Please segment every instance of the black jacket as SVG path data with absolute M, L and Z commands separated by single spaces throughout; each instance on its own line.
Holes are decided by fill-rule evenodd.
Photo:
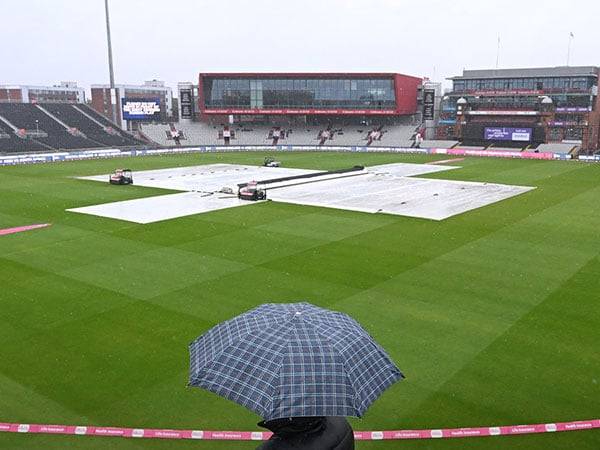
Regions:
M 259 450 L 354 450 L 354 435 L 349 423 L 344 417 L 311 417 L 307 418 L 300 418 L 280 419 L 258 423 L 259 426 L 269 429 L 274 433 L 272 437 L 256 449 Z

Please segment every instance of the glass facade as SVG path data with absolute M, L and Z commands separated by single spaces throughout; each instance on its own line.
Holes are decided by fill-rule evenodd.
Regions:
M 481 96 L 465 95 L 470 109 L 475 110 L 497 109 L 516 110 L 524 109 L 527 110 L 534 110 L 539 108 L 540 104 L 540 100 L 538 95 L 488 96 Z M 548 97 L 552 99 L 554 107 L 558 108 L 567 107 L 573 107 L 584 108 L 592 110 L 595 102 L 593 97 L 588 94 L 577 94 L 573 93 L 567 94 L 556 94 L 548 93 Z M 461 93 L 453 93 L 458 95 L 449 98 L 455 103 Z
M 596 83 L 595 77 L 545 77 L 543 78 L 516 78 L 494 79 L 461 79 L 453 81 L 453 90 L 456 92 L 481 91 L 524 90 L 543 90 L 547 91 L 558 90 L 579 90 L 586 91 L 592 88 Z
M 395 109 L 396 105 L 395 99 L 394 84 L 392 78 L 338 78 L 334 79 L 300 78 L 223 78 L 205 77 L 204 82 L 204 96 L 206 108 L 247 108 L 270 109 L 294 108 L 299 109 Z

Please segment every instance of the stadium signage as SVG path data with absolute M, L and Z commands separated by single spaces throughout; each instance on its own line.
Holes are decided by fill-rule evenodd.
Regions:
M 181 118 L 184 119 L 188 119 L 192 118 L 193 115 L 191 105 L 181 105 Z
M 517 151 L 513 152 L 507 151 L 475 150 L 455 148 L 451 149 L 442 148 L 422 149 L 399 147 L 334 146 L 296 145 L 278 145 L 273 148 L 278 151 L 324 151 L 370 153 L 430 154 L 460 156 L 493 157 L 544 160 L 558 159 L 563 160 L 577 159 L 581 161 L 600 162 L 600 155 L 589 156 L 583 155 L 573 158 L 569 155 L 547 152 Z M 157 155 L 222 152 L 253 151 L 264 152 L 266 146 L 221 146 L 211 145 L 207 146 L 176 148 L 132 150 L 128 151 L 121 151 L 117 149 L 63 153 L 35 154 L 16 155 L 0 157 L 0 166 L 58 162 L 104 158 L 127 157 L 140 157 Z
M 588 126 L 588 122 L 587 121 L 579 123 L 574 121 L 549 121 L 548 124 L 550 126 Z
M 12 423 L 0 423 L 0 432 L 13 433 L 46 434 L 72 435 L 106 437 L 135 438 L 176 440 L 187 439 L 216 440 L 257 441 L 268 440 L 273 434 L 269 432 L 241 431 L 221 431 L 157 429 L 137 429 L 113 427 L 103 427 L 63 425 L 24 424 Z M 518 425 L 483 427 L 471 427 L 439 429 L 398 430 L 354 431 L 355 440 L 371 441 L 376 440 L 448 439 L 478 437 L 487 436 L 491 437 L 513 435 L 565 432 L 575 432 L 583 430 L 600 429 L 600 419 L 591 420 L 524 425 Z
M 423 106 L 423 120 L 434 120 L 434 115 L 435 93 L 435 89 L 424 89 Z
M 494 110 L 477 110 L 475 111 L 467 111 L 466 114 L 469 115 L 476 115 L 480 116 L 485 115 L 510 116 L 535 116 L 539 115 L 539 111 L 516 111 Z
M 573 88 L 557 88 L 551 89 L 550 88 L 541 90 L 523 89 L 497 90 L 463 90 L 457 91 L 453 94 L 465 94 L 477 96 L 535 96 L 551 94 L 555 93 L 559 94 L 572 93 L 586 93 L 590 91 L 593 93 L 594 90 Z
M 203 110 L 205 114 L 220 114 L 224 115 L 235 114 L 263 114 L 280 115 L 284 114 L 307 115 L 327 115 L 325 114 L 334 115 L 397 115 L 396 110 L 359 109 L 347 110 L 349 109 L 267 109 L 259 108 L 237 109 L 217 109 L 211 108 Z
M 123 120 L 159 120 L 161 111 L 160 104 L 160 99 L 156 98 L 151 99 L 123 98 L 122 101 Z
M 190 103 L 192 102 L 191 89 L 181 89 L 180 92 L 179 96 L 181 104 L 182 103 Z
M 556 107 L 556 112 L 589 112 L 589 108 L 585 107 L 558 107 L 557 109 Z
M 477 150 L 461 149 L 457 147 L 452 149 L 431 149 L 429 153 L 432 154 L 443 154 L 455 156 L 468 156 L 487 157 L 510 158 L 544 160 L 550 160 L 555 159 L 554 153 L 548 152 L 539 152 L 539 153 L 523 151 L 524 152 L 516 151 L 515 152 L 509 151 Z
M 532 128 L 521 128 L 499 127 L 486 127 L 484 131 L 484 139 L 487 140 L 506 141 L 510 141 L 527 142 L 531 140 L 532 132 Z
M 181 118 L 186 119 L 191 119 L 193 115 L 192 102 L 192 89 L 181 89 L 179 92 L 179 97 L 181 108 Z
M 579 155 L 577 159 L 583 161 L 589 161 L 600 162 L 600 155 Z
M 472 94 L 478 96 L 498 96 L 519 95 L 541 95 L 545 92 L 542 90 L 493 90 L 489 91 L 483 90 L 485 91 L 471 91 Z

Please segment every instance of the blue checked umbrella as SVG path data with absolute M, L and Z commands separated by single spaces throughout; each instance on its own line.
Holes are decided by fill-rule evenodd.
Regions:
M 190 376 L 189 385 L 203 388 L 220 395 L 248 408 L 267 420 L 291 417 L 324 416 L 362 416 L 369 406 L 392 384 L 404 377 L 386 353 L 355 320 L 344 314 L 320 308 L 308 303 L 289 304 L 265 304 L 214 327 L 190 344 Z

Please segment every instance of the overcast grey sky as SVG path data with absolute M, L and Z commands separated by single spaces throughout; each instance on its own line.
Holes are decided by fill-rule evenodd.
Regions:
M 195 81 L 200 71 L 393 71 L 440 80 L 460 73 L 463 68 L 491 68 L 495 66 L 498 34 L 501 40 L 500 67 L 546 66 L 565 65 L 570 31 L 575 35 L 572 45 L 571 65 L 600 65 L 600 2 L 589 0 L 457 0 L 453 1 L 433 0 L 426 2 L 393 0 L 110 0 L 115 74 L 117 83 L 139 83 L 146 79 L 159 78 L 175 88 L 177 81 Z M 108 75 L 103 0 L 0 0 L 2 7 L 0 59 L 0 84 L 51 84 L 72 79 L 87 87 L 93 83 L 108 83 Z

